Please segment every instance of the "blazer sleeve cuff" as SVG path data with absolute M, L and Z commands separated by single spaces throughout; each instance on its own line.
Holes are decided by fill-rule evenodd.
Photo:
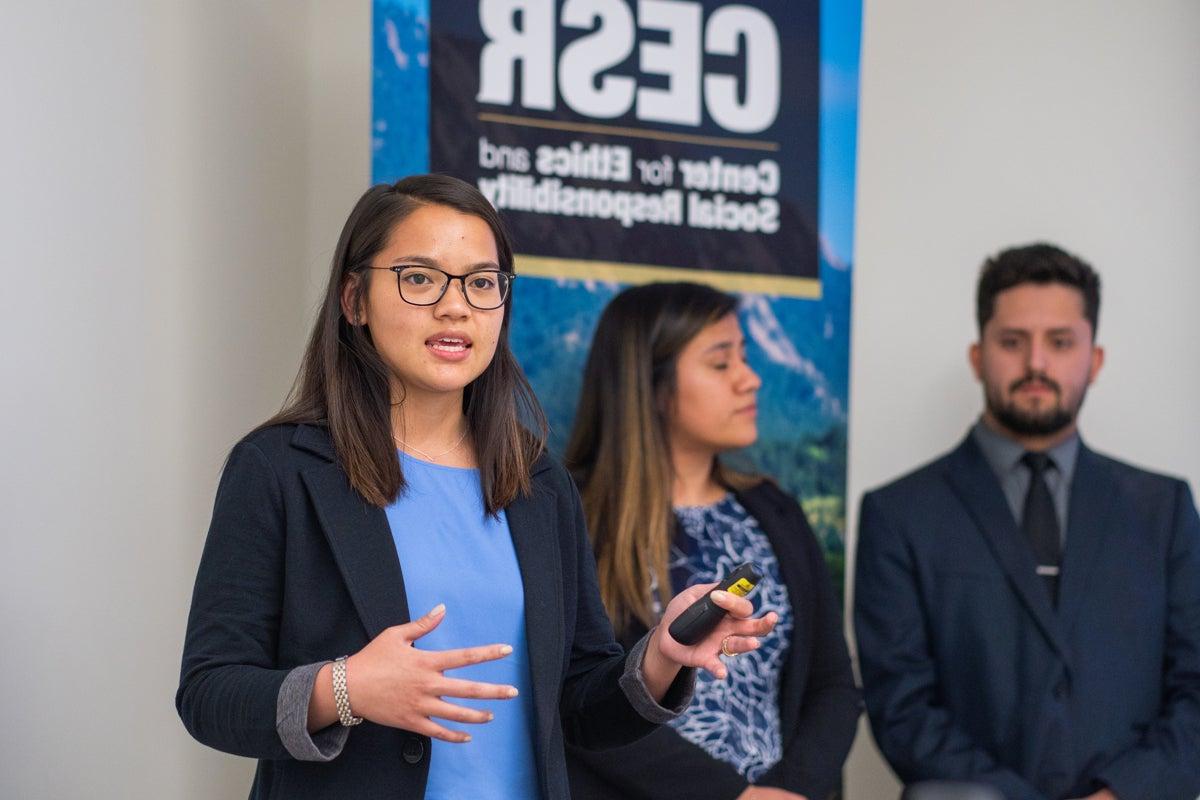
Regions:
M 308 709 L 318 672 L 328 661 L 299 666 L 290 671 L 284 679 L 277 694 L 276 730 L 284 747 L 293 758 L 304 761 L 328 762 L 340 755 L 349 735 L 350 729 L 339 724 L 332 725 L 311 735 L 307 728 Z
M 661 703 L 657 702 L 649 692 L 641 668 L 645 652 L 654 629 L 650 629 L 630 650 L 626 659 L 625 669 L 619 681 L 622 690 L 636 712 L 651 723 L 662 724 L 677 717 L 691 704 L 695 683 L 695 670 L 689 667 L 681 668 L 679 674 L 668 689 Z

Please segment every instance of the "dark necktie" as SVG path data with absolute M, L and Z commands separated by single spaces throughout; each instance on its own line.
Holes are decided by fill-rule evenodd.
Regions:
M 1059 523 L 1052 496 L 1045 479 L 1046 470 L 1054 464 L 1046 453 L 1026 452 L 1021 460 L 1030 469 L 1030 481 L 1023 512 L 1022 529 L 1031 545 L 1037 565 L 1037 573 L 1043 580 L 1049 592 L 1052 603 L 1056 603 L 1061 550 Z

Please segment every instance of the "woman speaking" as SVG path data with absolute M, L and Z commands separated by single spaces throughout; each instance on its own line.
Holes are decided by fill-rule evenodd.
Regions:
M 601 748 L 633 741 L 676 714 L 690 699 L 695 666 L 724 677 L 719 651 L 751 651 L 774 624 L 773 614 L 752 620 L 749 600 L 714 592 L 714 601 L 729 612 L 715 631 L 690 648 L 673 641 L 661 624 L 623 654 L 603 610 L 578 495 L 567 473 L 544 454 L 545 423 L 507 342 L 514 273 L 511 246 L 498 215 L 474 187 L 452 178 L 427 174 L 372 188 L 356 203 L 337 244 L 328 285 L 294 390 L 283 410 L 234 446 L 224 469 L 194 590 L 176 704 L 188 731 L 206 745 L 259 760 L 252 798 L 567 798 L 564 743 Z M 711 587 L 692 587 L 671 600 L 662 617 L 666 624 Z

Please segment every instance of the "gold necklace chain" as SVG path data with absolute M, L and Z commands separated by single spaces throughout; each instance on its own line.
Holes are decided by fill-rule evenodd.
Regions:
M 436 463 L 437 459 L 444 457 L 455 450 L 462 444 L 466 437 L 468 430 L 464 429 L 463 433 L 455 443 L 443 452 L 436 454 L 430 454 L 423 450 L 407 443 L 402 439 L 393 433 L 393 440 L 404 449 L 410 451 L 415 455 L 422 457 L 424 460 Z

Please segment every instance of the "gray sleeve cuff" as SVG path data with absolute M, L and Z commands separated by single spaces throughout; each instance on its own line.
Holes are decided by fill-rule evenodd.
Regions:
M 624 672 L 618 682 L 635 711 L 648 721 L 658 724 L 665 723 L 679 716 L 691 703 L 695 682 L 695 669 L 688 667 L 682 668 L 665 695 L 661 705 L 650 695 L 641 667 L 645 652 L 654 629 L 650 629 L 629 651 Z
M 318 672 L 327 662 L 318 662 L 294 668 L 288 673 L 281 685 L 277 697 L 276 729 L 282 743 L 291 756 L 298 760 L 306 761 L 329 762 L 340 754 L 348 738 L 350 729 L 339 724 L 335 724 L 310 735 L 307 729 L 308 708 Z

